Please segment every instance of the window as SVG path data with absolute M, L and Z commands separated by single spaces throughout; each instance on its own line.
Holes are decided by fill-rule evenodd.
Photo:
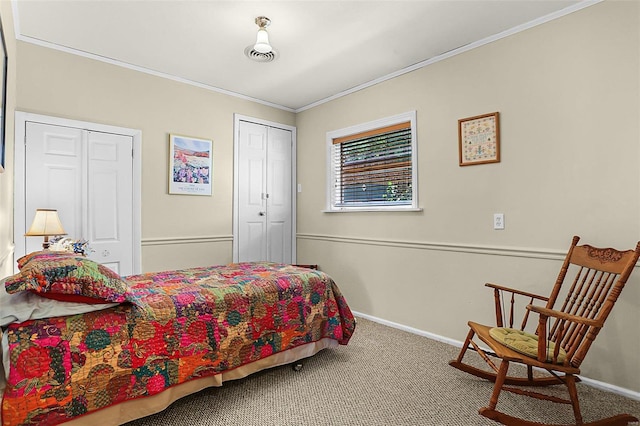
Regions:
M 327 133 L 327 142 L 329 153 L 328 211 L 391 210 L 413 210 L 418 209 L 417 195 L 416 114 L 415 111 Z

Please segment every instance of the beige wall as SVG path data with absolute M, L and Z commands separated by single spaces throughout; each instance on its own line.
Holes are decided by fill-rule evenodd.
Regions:
M 304 189 L 298 196 L 298 262 L 316 263 L 335 278 L 355 311 L 462 341 L 467 319 L 489 320 L 492 314 L 491 295 L 481 285 L 488 280 L 546 293 L 573 233 L 594 244 L 632 247 L 640 236 L 640 165 L 639 14 L 637 2 L 606 2 L 303 112 L 296 114 L 96 61 L 12 40 L 13 28 L 9 30 L 11 64 L 18 67 L 10 78 L 10 102 L 23 111 L 140 129 L 143 137 L 143 269 L 149 271 L 231 261 L 233 126 L 234 112 L 298 127 L 298 181 Z M 425 209 L 417 213 L 321 213 L 325 205 L 325 132 L 414 109 L 418 115 L 420 205 Z M 606 328 L 584 365 L 585 376 L 639 392 L 640 360 L 640 274 L 637 270 Z M 214 139 L 214 194 L 211 198 L 167 195 L 167 134 L 178 133 Z M 457 119 L 494 111 L 501 113 L 502 163 L 459 168 L 458 164 Z M 12 168 L 0 177 L 0 251 L 11 244 Z M 505 213 L 506 230 L 494 231 L 491 225 L 493 212 Z M 9 2 L 0 2 L 3 24 L 12 19 Z M 12 155 L 13 132 L 10 128 L 8 156 Z
M 18 42 L 18 110 L 35 113 L 138 129 L 142 130 L 142 266 L 144 271 L 162 270 L 204 265 L 229 263 L 232 259 L 233 147 L 233 125 L 234 113 L 291 125 L 295 124 L 295 117 L 292 113 L 193 86 L 23 42 Z M 214 162 L 213 197 L 202 197 L 168 194 L 168 137 L 170 133 L 213 139 Z
M 466 336 L 466 320 L 491 321 L 493 296 L 482 284 L 488 281 L 514 285 L 547 294 L 560 267 L 560 258 L 575 233 L 589 243 L 631 249 L 640 238 L 640 97 L 639 80 L 640 28 L 638 2 L 604 2 L 298 114 L 298 181 L 305 190 L 298 196 L 298 262 L 316 263 L 336 279 L 354 310 L 460 341 Z M 325 132 L 411 110 L 417 110 L 418 132 L 419 199 L 422 213 L 321 213 L 325 205 L 325 167 Z M 640 272 L 636 270 L 619 304 L 582 368 L 585 376 L 640 392 Z M 497 111 L 501 112 L 501 163 L 463 167 L 458 166 L 457 119 Z M 492 230 L 492 214 L 505 213 L 506 230 Z

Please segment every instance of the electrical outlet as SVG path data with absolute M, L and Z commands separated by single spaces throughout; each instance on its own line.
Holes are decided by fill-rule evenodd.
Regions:
M 494 213 L 493 218 L 493 224 L 494 230 L 502 230 L 505 228 L 504 219 L 504 214 L 502 213 Z

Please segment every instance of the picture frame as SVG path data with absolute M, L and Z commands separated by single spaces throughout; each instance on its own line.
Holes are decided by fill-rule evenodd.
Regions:
M 173 134 L 169 134 L 169 194 L 195 195 L 208 196 L 212 195 L 213 171 L 213 141 L 209 139 L 205 139 Z
M 491 113 L 479 115 L 458 120 L 459 150 L 459 165 L 464 166 L 500 162 L 500 137 L 499 112 L 493 112 Z
M 0 42 L 1 46 L 0 55 L 0 73 L 1 71 L 0 80 L 1 87 L 0 90 L 0 173 L 4 172 L 5 166 L 5 162 L 6 138 L 5 134 L 6 130 L 6 106 L 7 98 L 6 94 L 7 90 L 7 76 L 8 66 L 7 68 L 8 58 L 4 34 L 4 30 L 0 22 Z

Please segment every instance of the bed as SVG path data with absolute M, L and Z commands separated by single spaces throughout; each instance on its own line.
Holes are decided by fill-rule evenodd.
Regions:
M 70 424 L 119 424 L 160 411 L 177 399 L 210 386 L 221 386 L 224 381 L 241 378 L 263 369 L 294 362 L 313 355 L 323 349 L 347 344 L 355 329 L 355 320 L 344 298 L 333 280 L 323 272 L 303 267 L 264 262 L 223 265 L 120 277 L 108 269 L 81 256 L 68 253 L 36 252 L 18 260 L 19 273 L 4 280 L 5 301 L 0 296 L 3 373 L 2 426 Z M 21 303 L 33 310 L 33 305 L 43 305 L 37 312 L 20 312 Z

